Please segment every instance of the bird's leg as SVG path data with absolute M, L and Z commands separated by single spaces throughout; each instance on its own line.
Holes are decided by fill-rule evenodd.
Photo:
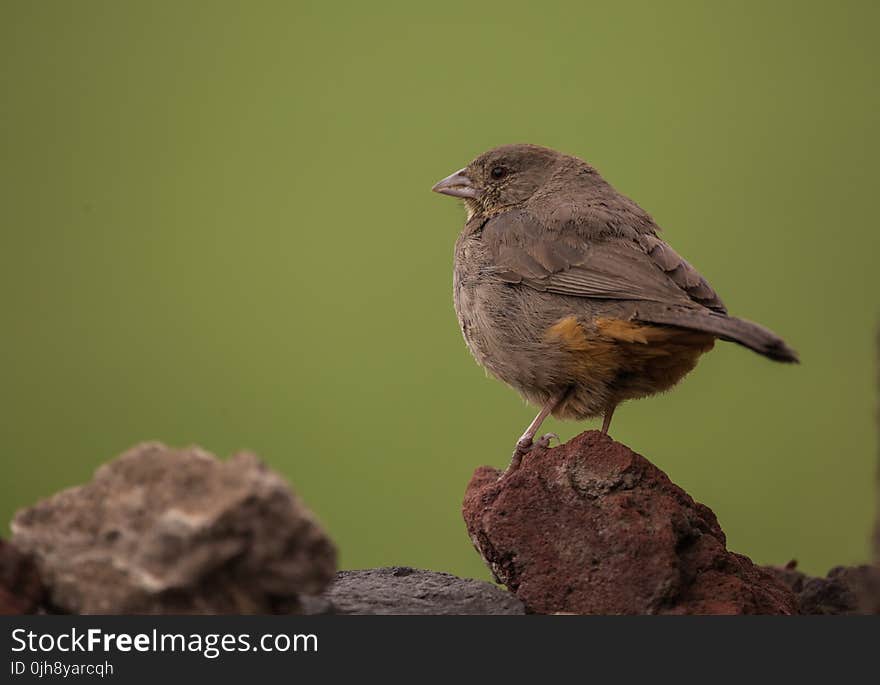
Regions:
M 561 402 L 567 393 L 566 391 L 555 396 L 551 397 L 538 414 L 529 425 L 517 442 L 508 470 L 511 471 L 518 469 L 521 463 L 523 457 L 534 445 L 534 438 L 537 432 L 544 421 Z M 554 434 L 548 434 L 539 439 L 538 444 L 543 447 L 547 447 L 551 437 L 559 438 Z
M 612 405 L 606 409 L 604 416 L 601 432 L 607 435 L 616 406 L 617 405 Z

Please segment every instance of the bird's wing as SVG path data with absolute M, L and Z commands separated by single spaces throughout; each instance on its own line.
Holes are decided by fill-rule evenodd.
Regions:
M 538 290 L 565 295 L 621 300 L 638 300 L 687 305 L 698 304 L 720 313 L 727 313 L 719 297 L 703 277 L 668 245 L 654 234 L 642 234 L 633 239 L 616 238 L 597 241 L 586 240 L 575 230 L 543 226 L 527 212 L 515 210 L 492 218 L 482 227 L 483 241 L 492 257 L 494 274 L 507 282 L 520 283 Z

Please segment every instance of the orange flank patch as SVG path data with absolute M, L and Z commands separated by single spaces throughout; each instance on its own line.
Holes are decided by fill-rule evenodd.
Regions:
M 707 335 L 665 326 L 657 326 L 619 319 L 599 318 L 595 319 L 595 330 L 587 332 L 574 316 L 562 318 L 547 330 L 547 340 L 557 339 L 566 347 L 573 351 L 586 351 L 592 346 L 612 341 L 626 343 L 637 343 L 643 345 L 662 342 L 673 338 L 692 337 L 699 338 L 701 342 L 705 342 Z
M 577 351 L 585 348 L 587 341 L 586 335 L 582 327 L 574 316 L 570 316 L 560 320 L 554 324 L 547 330 L 546 337 L 549 342 L 555 340 L 560 342 L 567 348 L 573 351 Z
M 595 322 L 597 328 L 602 336 L 611 338 L 622 342 L 648 344 L 649 341 L 648 336 L 657 330 L 656 328 L 618 319 L 598 318 Z
M 674 354 L 683 349 L 687 349 L 702 353 L 712 348 L 714 344 L 714 336 L 703 332 L 682 328 L 668 326 L 645 324 L 618 319 L 599 318 L 594 321 L 600 335 L 620 342 L 633 343 L 638 343 L 651 346 L 658 352 L 662 350 L 669 354 Z
M 588 333 L 573 315 L 560 320 L 548 328 L 544 338 L 549 342 L 558 344 L 567 351 L 572 353 L 572 373 L 586 382 L 613 377 L 617 373 L 622 361 L 620 346 L 612 339 L 598 335 L 594 332 Z
M 677 327 L 647 324 L 612 318 L 597 318 L 590 327 L 581 325 L 573 315 L 561 319 L 547 329 L 545 341 L 558 344 L 572 355 L 570 371 L 576 380 L 589 386 L 608 382 L 615 388 L 620 385 L 622 376 L 627 378 L 626 387 L 618 387 L 621 399 L 648 394 L 669 388 L 694 367 L 699 357 L 713 347 L 714 335 Z

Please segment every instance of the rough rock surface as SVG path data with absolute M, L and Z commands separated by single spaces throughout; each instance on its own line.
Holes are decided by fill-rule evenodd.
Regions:
M 365 615 L 520 615 L 525 613 L 522 603 L 510 593 L 484 581 L 460 578 L 446 573 L 415 569 L 407 567 L 393 567 L 362 570 L 340 571 L 335 581 L 319 598 L 309 598 L 304 602 L 308 613 L 325 613 Z
M 0 539 L 0 615 L 28 614 L 37 612 L 41 606 L 45 591 L 33 560 L 20 552 L 8 542 Z
M 134 448 L 98 469 L 91 483 L 66 490 L 17 514 L 12 525 L 14 545 L 33 556 L 49 591 L 52 608 L 69 613 L 270 613 L 279 602 L 290 608 L 300 594 L 319 594 L 335 575 L 335 549 L 319 525 L 282 478 L 245 452 L 223 462 L 198 448 L 172 449 L 157 443 L 147 443 Z
M 797 614 L 797 603 L 791 591 L 772 574 L 756 566 L 746 557 L 727 551 L 725 537 L 711 509 L 699 504 L 647 460 L 600 432 L 591 430 L 554 449 L 534 448 L 517 471 L 505 474 L 486 466 L 476 470 L 464 498 L 463 513 L 472 541 L 497 578 L 523 601 L 529 611 L 540 613 L 623 614 Z
M 783 568 L 766 567 L 768 571 L 774 574 L 794 592 L 798 601 L 800 613 L 810 615 L 839 615 L 880 614 L 880 569 L 867 565 L 847 567 L 841 566 L 831 569 L 825 578 L 812 578 L 797 570 L 796 563 L 792 562 Z

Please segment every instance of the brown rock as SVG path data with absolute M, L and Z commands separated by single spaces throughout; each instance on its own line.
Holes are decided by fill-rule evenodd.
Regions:
M 172 449 L 154 442 L 138 446 L 98 469 L 91 483 L 63 491 L 17 514 L 13 522 L 13 541 L 18 548 L 33 555 L 55 606 L 70 613 L 145 614 L 180 613 L 269 613 L 279 602 L 289 607 L 300 594 L 318 594 L 334 578 L 335 550 L 327 536 L 282 478 L 245 452 L 223 462 L 198 448 Z
M 9 543 L 0 538 L 0 615 L 12 615 L 36 613 L 40 609 L 45 592 L 35 564 L 30 557 L 21 553 Z
M 476 470 L 464 498 L 463 513 L 471 539 L 497 578 L 519 597 L 530 611 L 540 613 L 617 614 L 794 614 L 797 606 L 791 591 L 771 574 L 756 566 L 746 557 L 726 551 L 724 534 L 711 510 L 698 503 L 643 457 L 597 431 L 587 432 L 554 449 L 536 448 L 525 458 L 519 470 L 505 474 L 486 466 Z

